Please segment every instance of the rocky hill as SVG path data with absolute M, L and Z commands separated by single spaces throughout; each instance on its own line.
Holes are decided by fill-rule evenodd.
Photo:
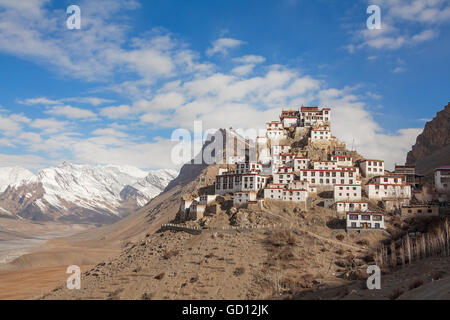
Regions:
M 143 206 L 150 200 L 161 192 L 178 173 L 173 170 L 161 170 L 148 172 L 129 166 L 98 166 L 78 165 L 64 163 L 57 167 L 44 169 L 35 176 L 27 170 L 19 168 L 12 168 L 0 169 L 0 191 L 0 209 L 2 213 L 27 219 L 41 221 L 54 220 L 76 222 L 89 222 L 102 223 L 113 222 Z
M 200 229 L 207 227 L 199 235 L 160 229 L 161 224 L 176 220 L 182 197 L 189 195 L 198 195 L 213 184 L 220 165 L 190 164 L 183 166 L 178 177 L 167 186 L 166 190 L 134 214 L 112 225 L 77 235 L 83 239 L 93 237 L 96 246 L 106 243 L 119 243 L 122 250 L 119 255 L 105 257 L 103 261 L 83 275 L 83 290 L 68 290 L 63 286 L 46 295 L 47 299 L 243 299 L 257 299 L 286 297 L 295 292 L 317 288 L 327 284 L 344 284 L 360 273 L 371 259 L 370 253 L 376 243 L 386 237 L 386 233 L 378 233 L 346 235 L 341 222 L 337 221 L 335 211 L 319 205 L 320 200 L 313 203 L 307 212 L 301 204 L 266 203 L 261 209 L 238 209 L 229 204 L 232 200 L 220 196 L 215 203 L 216 213 L 198 221 L 188 221 L 186 225 Z M 28 256 L 14 262 L 29 260 Z
M 411 151 L 407 155 L 406 163 L 409 165 L 416 165 L 417 172 L 428 176 L 432 175 L 434 168 L 444 165 L 450 164 L 450 102 L 443 110 L 437 113 L 434 119 L 426 123 L 425 127 L 422 133 L 417 137 L 416 142 L 413 146 Z

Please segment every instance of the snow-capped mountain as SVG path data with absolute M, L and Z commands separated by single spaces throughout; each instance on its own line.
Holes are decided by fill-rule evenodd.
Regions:
M 34 176 L 32 172 L 26 169 L 19 167 L 0 167 L 0 193 L 4 191 L 10 184 L 14 184 L 30 178 Z
M 158 170 L 147 172 L 134 167 L 113 165 L 99 166 L 79 165 L 64 163 L 57 167 L 44 169 L 34 176 L 31 172 L 16 170 L 16 179 L 4 180 L 3 191 L 0 195 L 0 208 L 4 211 L 25 218 L 36 220 L 68 220 L 104 222 L 116 220 L 120 217 L 126 215 L 144 205 L 151 199 L 160 193 L 171 180 L 176 177 L 177 172 L 173 170 Z
M 149 200 L 147 195 L 159 194 L 169 183 L 171 181 L 177 177 L 178 172 L 174 170 L 168 169 L 163 169 L 151 172 L 144 178 L 139 180 L 133 184 L 131 186 L 140 192 L 142 196 L 137 199 L 138 205 L 144 206 Z

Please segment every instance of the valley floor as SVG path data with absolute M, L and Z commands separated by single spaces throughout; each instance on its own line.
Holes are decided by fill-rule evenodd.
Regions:
M 73 225 L 51 222 L 32 222 L 27 220 L 23 220 L 6 218 L 0 218 L 0 270 L 3 269 L 8 268 L 7 264 L 12 261 L 21 256 L 32 251 L 41 244 L 48 240 L 61 237 L 65 237 L 93 227 L 90 225 L 85 225 L 73 224 Z
M 25 300 L 36 299 L 65 282 L 69 274 L 66 274 L 66 266 L 59 266 L 57 267 L 45 267 L 29 268 L 17 270 L 6 270 L 0 271 L 0 300 Z M 80 266 L 82 272 L 87 270 L 93 266 Z
M 0 218 L 0 300 L 7 299 L 34 299 L 49 291 L 66 280 L 69 275 L 65 273 L 68 265 L 58 262 L 57 254 L 53 256 L 47 252 L 56 252 L 56 244 L 59 243 L 60 251 L 64 250 L 61 245 L 64 241 L 59 239 L 95 227 L 91 225 L 72 225 L 53 222 L 32 222 L 27 220 L 23 220 L 7 218 Z M 82 270 L 88 269 L 88 266 L 81 266 Z

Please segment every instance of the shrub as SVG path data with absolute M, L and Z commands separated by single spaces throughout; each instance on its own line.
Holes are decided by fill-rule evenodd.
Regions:
M 151 299 L 153 295 L 153 294 L 144 293 L 141 297 L 142 300 L 151 300 Z
M 160 273 L 154 277 L 155 279 L 159 280 L 163 279 L 164 275 L 165 277 L 165 272 L 162 272 Z
M 164 259 L 169 259 L 173 257 L 178 255 L 179 253 L 179 251 L 175 249 L 173 250 L 166 250 L 163 256 Z
M 345 239 L 345 235 L 343 234 L 338 234 L 336 237 L 337 240 L 341 241 Z
M 364 257 L 364 261 L 367 263 L 370 263 L 375 261 L 375 255 L 374 253 L 370 253 L 368 254 Z
M 367 246 L 369 245 L 369 241 L 365 239 L 362 239 L 357 242 L 358 245 Z
M 235 276 L 239 276 L 245 273 L 245 268 L 243 267 L 239 267 L 235 269 L 233 273 Z
M 272 245 L 278 247 L 284 246 L 287 245 L 294 245 L 296 242 L 295 238 L 291 231 L 287 230 L 283 230 L 285 231 L 276 231 L 269 233 L 269 235 L 268 242 Z

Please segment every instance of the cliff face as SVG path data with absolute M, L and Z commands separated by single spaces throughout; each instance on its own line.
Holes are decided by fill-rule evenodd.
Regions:
M 436 116 L 433 120 L 426 123 L 424 130 L 417 138 L 415 144 L 407 155 L 406 163 L 409 165 L 416 165 L 417 172 L 427 175 L 432 174 L 434 168 L 442 165 L 446 165 L 450 164 L 450 102 L 442 111 L 438 112 Z

